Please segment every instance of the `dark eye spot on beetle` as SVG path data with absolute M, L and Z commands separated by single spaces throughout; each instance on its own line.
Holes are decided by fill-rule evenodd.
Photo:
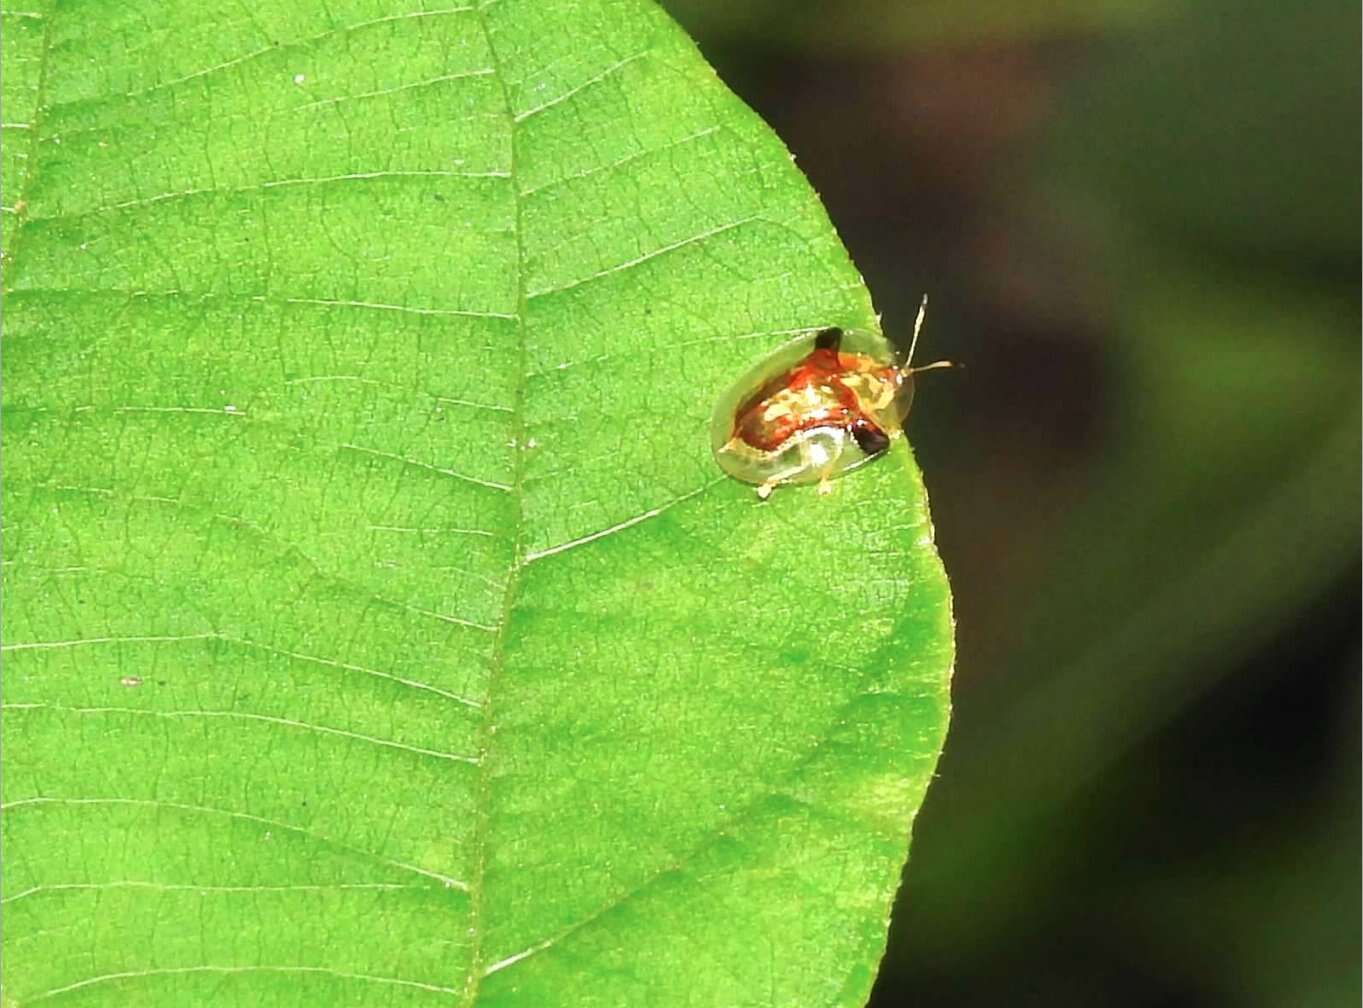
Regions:
M 868 422 L 862 421 L 852 425 L 852 435 L 858 446 L 867 456 L 873 456 L 881 454 L 889 448 L 891 439 L 882 429 Z
M 837 350 L 841 343 L 843 333 L 841 329 L 836 327 L 830 327 L 819 332 L 815 337 L 814 346 L 816 350 Z

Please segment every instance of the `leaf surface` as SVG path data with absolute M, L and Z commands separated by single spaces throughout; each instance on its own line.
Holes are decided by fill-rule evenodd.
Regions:
M 821 496 L 787 490 L 766 504 L 714 467 L 706 433 L 712 405 L 737 374 L 792 334 L 832 324 L 877 329 L 868 297 L 824 214 L 778 140 L 724 88 L 667 17 L 640 0 L 507 0 L 410 10 L 388 1 L 88 4 L 64 0 L 6 14 L 5 136 L 5 994 L 11 1004 L 857 1005 L 869 992 L 910 824 L 943 741 L 952 646 L 949 601 L 917 472 L 905 445 Z

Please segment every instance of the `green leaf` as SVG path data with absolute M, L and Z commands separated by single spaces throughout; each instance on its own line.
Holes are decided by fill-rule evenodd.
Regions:
M 821 209 L 778 141 L 720 85 L 679 29 L 643 0 L 503 0 L 414 11 L 383 0 L 89 4 L 60 0 L 6 16 L 5 113 L 24 116 L 6 144 L 5 450 L 5 990 L 9 1003 L 182 1005 L 855 1005 L 869 992 L 910 824 L 943 741 L 952 644 L 949 600 L 916 470 L 902 440 L 888 459 L 837 482 L 832 496 L 786 489 L 765 504 L 714 466 L 706 433 L 712 405 L 737 374 L 792 333 L 830 324 L 876 329 L 869 299 Z

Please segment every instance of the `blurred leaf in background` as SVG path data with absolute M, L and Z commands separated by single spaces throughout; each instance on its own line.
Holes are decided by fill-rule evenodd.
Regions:
M 926 343 L 968 368 L 920 390 L 911 431 L 931 478 L 939 538 L 953 573 L 961 630 L 956 724 L 920 829 L 875 1003 L 1345 1004 L 1359 1001 L 1357 722 L 1359 487 L 1359 19 L 1356 5 L 1333 0 L 1287 5 L 1251 0 L 1092 7 L 1085 18 L 1064 17 L 1064 5 L 1001 4 L 971 26 L 969 4 L 954 32 L 900 30 L 901 19 L 933 25 L 939 5 L 905 4 L 875 20 L 862 2 L 819 5 L 817 33 L 804 7 L 762 31 L 743 21 L 763 7 L 679 0 L 728 78 L 784 135 L 827 202 L 892 331 L 903 332 L 919 289 L 933 292 Z
M 749 0 L 725 4 L 712 0 L 669 0 L 666 6 L 704 38 L 764 46 L 774 44 L 799 50 L 883 53 L 908 46 L 961 43 L 972 44 L 988 39 L 1014 43 L 1021 39 L 1045 39 L 1140 23 L 1173 7 L 1178 0 L 1047 0 L 1039 3 L 968 0 Z

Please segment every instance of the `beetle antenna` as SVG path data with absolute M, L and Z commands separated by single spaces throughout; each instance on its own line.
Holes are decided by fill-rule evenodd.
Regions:
M 911 364 L 924 320 L 929 296 L 925 293 L 919 306 L 913 330 L 910 347 L 904 365 L 904 370 L 911 371 Z
M 925 293 L 920 304 L 915 321 L 911 342 L 907 357 L 903 366 L 900 370 L 902 374 L 907 375 L 940 368 L 949 368 L 958 366 L 952 362 L 945 360 L 936 361 L 916 368 L 912 366 L 912 361 L 924 320 L 929 296 Z

